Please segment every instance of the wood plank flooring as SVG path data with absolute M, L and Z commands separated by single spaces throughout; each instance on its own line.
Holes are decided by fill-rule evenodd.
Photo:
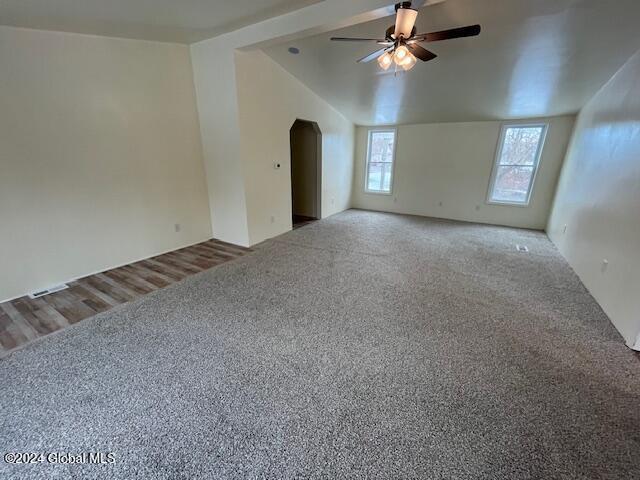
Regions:
M 0 356 L 33 340 L 69 326 L 94 315 L 181 280 L 190 275 L 198 273 L 243 255 L 252 250 L 214 239 L 205 242 L 76 280 L 68 284 L 69 288 L 33 300 L 27 296 L 0 304 Z

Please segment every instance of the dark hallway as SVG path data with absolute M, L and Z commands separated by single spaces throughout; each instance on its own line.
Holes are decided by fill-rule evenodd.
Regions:
M 294 229 L 305 225 L 321 218 L 321 199 L 320 195 L 321 187 L 321 131 L 316 123 L 297 119 L 290 131 L 291 165 L 292 224 Z

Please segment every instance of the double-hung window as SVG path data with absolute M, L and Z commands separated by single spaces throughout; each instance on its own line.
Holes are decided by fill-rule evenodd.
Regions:
M 502 129 L 495 162 L 492 173 L 488 198 L 488 203 L 525 206 L 529 204 L 547 130 L 547 124 L 527 124 L 525 125 L 504 125 Z
M 368 131 L 368 141 L 366 165 L 365 191 L 371 193 L 391 194 L 393 179 L 393 170 L 396 142 L 396 129 L 379 129 Z

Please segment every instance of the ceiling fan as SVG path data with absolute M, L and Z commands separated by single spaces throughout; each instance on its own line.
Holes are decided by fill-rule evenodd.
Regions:
M 365 63 L 377 59 L 380 67 L 386 70 L 394 63 L 406 71 L 410 70 L 416 63 L 418 59 L 427 62 L 438 56 L 422 47 L 419 43 L 433 42 L 464 37 L 477 36 L 481 30 L 481 25 L 474 25 L 430 33 L 416 34 L 415 22 L 417 17 L 418 10 L 411 8 L 411 0 L 395 4 L 396 18 L 395 25 L 390 26 L 386 31 L 384 39 L 364 38 L 330 37 L 332 41 L 348 41 L 363 42 L 372 41 L 384 47 L 358 60 L 359 63 Z

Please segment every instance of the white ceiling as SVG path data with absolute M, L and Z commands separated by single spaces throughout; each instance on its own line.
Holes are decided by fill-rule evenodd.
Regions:
M 0 0 L 0 25 L 121 37 L 183 43 L 190 43 L 208 38 L 316 3 L 321 0 L 97 0 Z
M 348 36 L 381 37 L 394 19 L 390 17 L 268 48 L 266 53 L 358 125 L 368 125 L 483 120 L 551 116 L 577 112 L 640 46 L 640 0 L 448 0 L 443 3 L 421 9 L 417 21 L 417 32 L 426 32 L 477 23 L 484 29 L 479 37 L 423 45 L 440 56 L 431 62 L 419 64 L 409 73 L 382 73 L 376 63 L 357 64 L 355 60 L 378 48 L 375 44 L 329 42 L 330 36 Z M 301 53 L 295 56 L 287 52 L 289 46 L 299 47 Z

